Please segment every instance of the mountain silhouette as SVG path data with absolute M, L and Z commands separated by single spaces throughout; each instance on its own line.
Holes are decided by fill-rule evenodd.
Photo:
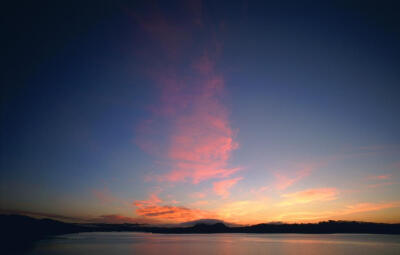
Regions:
M 198 224 L 215 225 L 213 224 L 221 223 L 229 227 L 236 227 L 241 225 L 237 224 L 231 223 L 216 219 L 201 219 L 199 220 L 189 221 L 171 226 L 172 227 L 192 227 Z
M 0 215 L 1 236 L 2 246 L 11 249 L 24 249 L 32 245 L 34 241 L 57 235 L 82 232 L 97 232 L 126 231 L 141 232 L 187 234 L 197 233 L 201 234 L 222 233 L 307 233 L 311 234 L 322 233 L 359 233 L 382 234 L 400 234 L 400 224 L 372 223 L 366 222 L 344 221 L 328 221 L 316 223 L 289 224 L 285 223 L 269 223 L 246 226 L 227 226 L 222 221 L 211 219 L 206 219 L 184 223 L 184 225 L 176 227 L 159 227 L 127 223 L 121 224 L 93 223 L 69 223 L 48 219 L 37 219 L 21 215 Z

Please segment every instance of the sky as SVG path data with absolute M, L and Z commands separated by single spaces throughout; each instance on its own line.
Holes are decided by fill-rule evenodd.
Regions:
M 400 222 L 400 99 L 400 49 L 399 8 L 394 1 L 327 1 L 323 3 L 292 1 L 123 1 L 33 1 L 5 7 L 5 24 L 3 53 L 0 128 L 0 212 L 25 214 L 37 217 L 49 217 L 66 221 L 99 222 L 177 223 L 202 219 L 216 219 L 239 224 L 254 224 L 266 222 L 315 222 L 327 220 L 347 220 L 385 222 Z

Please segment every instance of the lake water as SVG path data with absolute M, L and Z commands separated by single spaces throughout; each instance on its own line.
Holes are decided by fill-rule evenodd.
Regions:
M 84 233 L 63 235 L 56 238 L 38 242 L 32 250 L 26 254 L 33 255 L 86 255 L 91 254 L 102 255 L 106 254 L 119 255 L 132 255 L 136 254 L 151 255 L 155 254 L 194 255 L 225 254 L 272 254 L 276 255 L 287 254 L 305 255 L 338 254 L 360 254 L 367 255 L 400 254 L 400 236 L 394 235 L 348 234 L 263 234 L 189 234 L 182 235 L 168 234 L 158 234 L 127 232 L 109 232 L 105 233 Z

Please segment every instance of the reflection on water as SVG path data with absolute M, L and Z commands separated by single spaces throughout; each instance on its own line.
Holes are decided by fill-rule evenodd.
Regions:
M 346 234 L 321 235 L 315 234 L 216 234 L 206 235 L 198 234 L 182 235 L 138 233 L 123 232 L 115 233 L 84 233 L 65 235 L 49 240 L 40 241 L 32 251 L 28 252 L 29 255 L 68 255 L 72 254 L 76 255 L 97 254 L 129 255 L 138 254 L 148 255 L 155 254 L 188 254 L 192 255 L 217 254 L 295 254 L 299 255 L 306 254 L 361 254 L 365 255 L 378 254 L 400 254 L 400 236 L 392 235 Z

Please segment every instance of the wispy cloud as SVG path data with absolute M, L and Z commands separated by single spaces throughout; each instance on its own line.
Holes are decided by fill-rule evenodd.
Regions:
M 352 205 L 348 205 L 343 208 L 339 208 L 334 211 L 309 211 L 289 212 L 281 213 L 276 219 L 290 222 L 291 221 L 308 221 L 306 222 L 319 221 L 325 219 L 339 218 L 343 217 L 347 215 L 357 214 L 374 211 L 379 211 L 392 208 L 396 208 L 400 207 L 400 201 L 393 201 L 391 202 L 387 202 L 373 203 L 369 202 L 361 203 L 357 203 Z
M 390 186 L 397 183 L 395 182 L 379 182 L 381 183 L 370 184 L 366 187 L 371 188 L 376 188 L 381 187 Z
M 150 194 L 150 198 L 147 200 L 138 200 L 134 202 L 134 205 L 140 207 L 152 206 L 158 204 L 162 202 L 162 200 L 156 195 L 158 194 Z
M 230 179 L 217 182 L 214 182 L 213 187 L 215 193 L 223 198 L 227 198 L 230 194 L 230 189 L 239 181 L 243 179 L 242 177 L 238 177 L 236 178 Z
M 310 175 L 311 172 L 315 169 L 317 165 L 315 164 L 308 164 L 303 166 L 292 174 L 288 174 L 283 172 L 283 171 L 276 172 L 274 173 L 275 177 L 275 185 L 274 185 L 277 190 L 282 191 L 286 189 L 291 186 L 297 182 Z
M 177 206 L 165 205 L 166 202 L 159 198 L 158 195 L 159 189 L 152 192 L 147 200 L 138 200 L 133 203 L 137 208 L 136 210 L 136 214 L 141 217 L 145 219 L 162 221 L 177 222 L 187 221 L 216 216 L 213 213 L 206 211 L 198 209 L 192 209 L 185 207 L 181 206 Z
M 193 95 L 191 101 L 185 107 L 173 114 L 172 118 L 175 120 L 171 125 L 170 141 L 167 156 L 171 164 L 172 170 L 162 177 L 166 181 L 183 181 L 189 179 L 194 183 L 213 178 L 222 178 L 227 177 L 239 170 L 239 168 L 227 168 L 227 164 L 231 151 L 237 148 L 237 144 L 234 140 L 234 133 L 230 127 L 228 122 L 227 113 L 224 107 L 218 99 L 218 94 L 222 91 L 223 82 L 221 78 L 215 77 L 205 78 L 204 83 L 198 84 L 200 90 Z
M 326 219 L 327 215 L 331 215 L 333 213 L 329 211 L 320 212 L 316 212 L 300 211 L 298 212 L 285 212 L 278 215 L 275 219 L 275 220 L 287 222 L 299 221 L 304 222 L 310 222 L 319 221 L 322 219 Z
M 395 202 L 391 202 L 371 203 L 358 203 L 353 205 L 349 205 L 340 213 L 345 214 L 349 214 L 365 212 L 372 211 L 377 211 L 390 208 L 400 207 L 400 201 L 396 201 Z
M 376 183 L 371 183 L 366 186 L 369 188 L 376 188 L 390 186 L 397 183 L 398 182 L 393 181 L 394 177 L 390 174 L 382 174 L 380 175 L 370 175 L 366 177 L 367 180 L 375 182 Z
M 383 174 L 385 175 L 373 175 L 367 176 L 367 179 L 372 180 L 387 180 L 391 179 L 392 175 L 388 174 Z
M 136 212 L 138 215 L 150 218 L 155 218 L 159 220 L 162 220 L 174 222 L 179 222 L 188 221 L 205 218 L 214 218 L 215 214 L 207 211 L 196 209 L 191 209 L 186 207 L 182 207 L 165 205 L 154 205 L 152 206 L 142 206 L 137 209 Z
M 134 205 L 139 207 L 148 206 L 152 206 L 163 202 L 159 195 L 162 190 L 160 187 L 153 187 L 148 196 L 148 199 L 146 200 L 138 200 L 134 201 Z
M 191 17 L 189 22 L 184 21 L 180 23 L 172 22 L 159 13 L 144 17 L 137 15 L 141 26 L 163 54 L 153 63 L 148 66 L 147 73 L 160 92 L 159 103 L 152 106 L 153 118 L 145 121 L 139 128 L 137 141 L 140 147 L 149 152 L 155 152 L 163 159 L 168 171 L 157 176 L 157 180 L 170 182 L 191 181 L 195 183 L 214 178 L 226 178 L 241 169 L 237 167 L 228 167 L 228 161 L 232 151 L 239 147 L 235 139 L 235 132 L 231 127 L 229 121 L 229 112 L 223 103 L 224 89 L 224 77 L 216 69 L 216 60 L 218 56 L 219 46 L 214 36 L 204 37 L 210 39 L 203 42 L 190 43 L 191 34 L 195 31 L 206 33 L 210 32 L 201 21 L 201 12 L 194 12 L 196 18 Z M 162 135 L 158 135 L 156 130 L 160 130 L 159 122 L 163 122 Z M 191 49 L 195 45 L 203 45 L 199 49 Z M 182 52 L 188 53 L 183 58 Z
M 337 199 L 338 191 L 336 188 L 320 188 L 316 189 L 309 189 L 297 192 L 280 195 L 285 199 L 283 201 L 278 204 L 281 206 L 287 206 L 299 204 L 304 204 L 314 202 L 328 201 Z

